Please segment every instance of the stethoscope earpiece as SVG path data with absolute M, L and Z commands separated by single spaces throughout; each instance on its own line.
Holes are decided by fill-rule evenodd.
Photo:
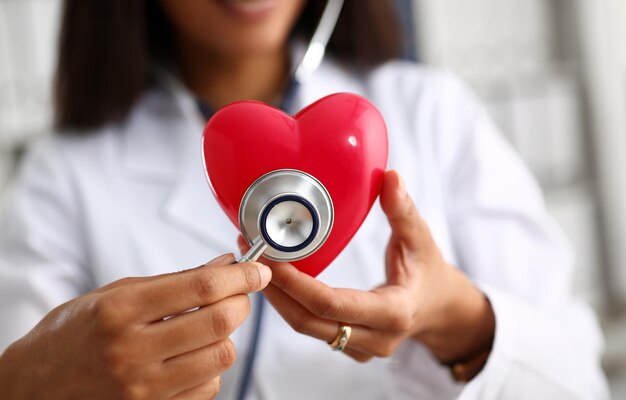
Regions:
M 309 174 L 298 170 L 284 169 L 270 172 L 257 179 L 244 194 L 239 209 L 239 224 L 242 233 L 252 248 L 241 260 L 256 260 L 261 254 L 272 260 L 290 262 L 305 258 L 321 247 L 328 237 L 333 226 L 334 212 L 332 200 L 328 192 L 321 182 Z

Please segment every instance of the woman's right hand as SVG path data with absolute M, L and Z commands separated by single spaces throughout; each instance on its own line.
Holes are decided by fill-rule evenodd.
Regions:
M 32 331 L 9 347 L 0 358 L 0 398 L 7 399 L 43 398 L 48 399 L 197 399 L 208 399 L 216 396 L 220 386 L 220 374 L 233 365 L 237 354 L 229 336 L 246 319 L 250 309 L 248 294 L 263 289 L 271 278 L 271 270 L 265 265 L 254 263 L 233 264 L 233 254 L 221 256 L 201 267 L 181 272 L 144 278 L 129 278 L 121 280 L 72 300 L 51 311 Z M 185 311 L 200 307 L 191 313 Z

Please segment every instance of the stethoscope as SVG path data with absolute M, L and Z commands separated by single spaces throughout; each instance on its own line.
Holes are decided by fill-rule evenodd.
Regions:
M 328 237 L 332 228 L 334 219 L 334 210 L 331 196 L 322 183 L 312 175 L 295 169 L 283 169 L 270 172 L 260 177 L 249 186 L 241 201 L 238 214 L 239 226 L 242 234 L 251 247 L 237 263 L 255 261 L 262 256 L 275 261 L 290 262 L 300 260 L 310 255 L 322 246 Z M 291 78 L 279 107 L 284 110 L 291 110 L 299 86 L 307 81 L 319 67 L 323 59 L 328 42 L 336 25 L 345 0 L 328 0 L 317 27 L 300 63 L 292 71 Z M 238 389 L 236 393 L 236 400 L 243 400 L 249 390 L 260 334 L 263 311 L 265 301 L 261 298 L 256 304 L 253 329 Z M 200 108 L 207 119 L 213 112 L 204 104 L 200 102 Z

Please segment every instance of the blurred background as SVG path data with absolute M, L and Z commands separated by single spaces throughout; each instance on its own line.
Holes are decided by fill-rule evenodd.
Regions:
M 579 252 L 574 289 L 597 309 L 605 332 L 607 347 L 604 365 L 610 380 L 614 399 L 626 399 L 626 267 L 626 197 L 626 10 L 625 0 L 395 0 L 406 25 L 408 41 L 406 56 L 425 64 L 452 71 L 465 79 L 482 98 L 498 126 L 526 160 L 544 188 L 549 208 Z M 25 145 L 36 137 L 50 133 L 51 111 L 50 92 L 62 0 L 0 0 L 0 200 L 11 180 Z

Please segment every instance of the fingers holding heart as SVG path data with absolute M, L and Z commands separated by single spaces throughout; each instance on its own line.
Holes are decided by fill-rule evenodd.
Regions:
M 361 325 L 376 329 L 402 332 L 408 329 L 412 323 L 411 311 L 407 306 L 405 289 L 400 286 L 385 286 L 372 291 L 364 291 L 352 289 L 332 288 L 318 280 L 300 271 L 291 264 L 273 262 L 269 260 L 262 261 L 272 268 L 273 274 L 271 285 L 278 288 L 310 313 L 323 319 L 345 323 Z M 248 246 L 244 239 L 240 236 L 238 242 L 242 253 L 246 251 Z
M 373 357 L 389 357 L 399 345 L 409 334 L 413 317 L 406 305 L 407 290 L 399 285 L 384 286 L 372 291 L 363 291 L 351 289 L 332 288 L 318 280 L 300 271 L 291 264 L 273 262 L 269 260 L 263 260 L 273 270 L 272 282 L 262 291 L 264 295 L 295 331 L 330 343 L 334 341 L 342 324 L 348 325 L 353 329 L 343 353 L 360 362 L 367 362 Z M 245 240 L 240 235 L 238 242 L 241 252 L 245 253 L 249 247 Z
M 288 264 L 277 264 L 273 266 L 276 272 L 274 276 L 292 273 L 284 271 L 292 269 L 303 276 L 294 278 L 290 283 L 284 283 L 285 276 L 278 278 L 275 284 L 270 284 L 263 292 L 266 297 L 295 331 L 324 341 L 328 343 L 333 342 L 339 333 L 340 324 L 348 324 L 352 329 L 351 336 L 343 352 L 361 363 L 368 361 L 373 357 L 389 357 L 405 337 L 404 331 L 389 326 L 385 327 L 383 321 L 389 321 L 388 315 L 378 315 L 380 320 L 376 321 L 376 317 L 362 313 L 362 307 L 368 307 L 369 302 L 364 306 L 355 307 L 361 297 L 357 295 L 355 302 L 346 302 L 345 307 L 340 307 L 336 309 L 328 295 L 328 290 L 337 290 L 343 291 L 345 289 L 332 289 L 320 282 L 298 271 L 292 266 Z M 310 291 L 298 291 L 301 285 L 306 283 L 308 277 L 318 284 Z M 372 292 L 349 291 L 346 293 L 368 295 Z M 381 295 L 379 301 L 384 301 Z M 326 290 L 319 290 L 323 286 Z
M 272 265 L 275 274 L 272 280 L 272 285 L 279 288 L 313 314 L 321 318 L 349 324 L 363 325 L 375 330 L 395 332 L 403 332 L 411 327 L 412 323 L 411 311 L 406 305 L 405 296 L 406 292 L 404 288 L 399 286 L 384 286 L 372 291 L 364 291 L 352 289 L 332 288 L 322 282 L 299 271 L 292 265 L 285 263 Z

